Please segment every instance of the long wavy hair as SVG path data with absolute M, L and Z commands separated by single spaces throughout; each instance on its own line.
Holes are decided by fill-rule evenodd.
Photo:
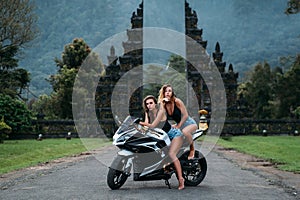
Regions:
M 159 92 L 159 98 L 158 98 L 160 103 L 161 101 L 162 103 L 163 98 L 165 98 L 164 95 L 165 92 L 168 87 L 172 88 L 172 93 L 170 101 L 175 101 L 175 98 L 176 96 L 174 92 L 173 88 L 170 84 L 166 84 L 162 86 Z

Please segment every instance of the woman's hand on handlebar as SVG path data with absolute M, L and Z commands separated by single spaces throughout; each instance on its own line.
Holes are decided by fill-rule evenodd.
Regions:
M 149 123 L 145 122 L 139 122 L 140 125 L 145 126 L 149 126 Z
M 145 134 L 145 133 L 148 129 L 148 128 L 147 124 L 149 123 L 143 122 L 139 122 L 139 126 L 140 124 L 141 126 L 139 129 L 141 132 Z

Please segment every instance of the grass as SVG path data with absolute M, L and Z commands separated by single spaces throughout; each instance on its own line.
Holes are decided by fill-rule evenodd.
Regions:
M 107 145 L 112 143 L 107 139 L 84 139 L 72 138 L 71 140 L 61 139 L 46 139 L 41 141 L 31 140 L 7 140 L 2 144 L 0 144 L 0 174 L 3 174 L 12 171 L 32 166 L 59 158 L 79 154 L 85 151 L 90 150 L 96 149 L 103 146 Z
M 278 164 L 277 167 L 282 170 L 289 171 L 297 173 L 300 173 L 300 137 L 288 136 L 270 136 L 266 137 L 260 136 L 236 136 L 224 139 L 219 139 L 218 144 L 224 147 L 228 148 L 232 148 L 240 152 L 241 152 L 256 156 L 263 159 L 267 160 L 275 164 Z
M 111 142 L 107 139 L 78 139 L 72 138 L 71 140 L 61 139 L 46 139 L 41 141 L 31 140 L 6 140 L 4 144 L 0 144 L 0 174 L 2 174 L 27 167 L 32 166 L 59 158 L 79 154 L 85 151 L 99 148 L 103 146 L 111 144 Z M 227 148 L 232 148 L 244 153 L 250 154 L 277 164 L 278 169 L 300 173 L 300 137 L 288 136 L 270 136 L 266 137 L 260 136 L 236 136 L 224 139 L 220 138 L 218 144 Z

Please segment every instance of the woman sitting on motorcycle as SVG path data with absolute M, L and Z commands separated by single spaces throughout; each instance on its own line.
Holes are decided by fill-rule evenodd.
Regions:
M 193 159 L 194 157 L 195 150 L 193 141 L 192 137 L 192 133 L 196 131 L 197 127 L 196 121 L 189 116 L 186 108 L 183 102 L 179 98 L 178 99 L 174 93 L 172 86 L 170 84 L 166 84 L 161 87 L 159 94 L 159 102 L 164 102 L 164 107 L 166 111 L 168 120 L 173 120 L 177 123 L 176 124 L 172 126 L 177 129 L 180 129 L 187 139 L 190 145 L 190 152 L 188 158 L 189 159 Z
M 169 151 L 169 155 L 173 162 L 176 170 L 179 184 L 178 189 L 180 190 L 184 189 L 184 179 L 182 176 L 182 171 L 180 163 L 177 157 L 177 154 L 182 145 L 183 141 L 183 133 L 178 129 L 172 128 L 167 119 L 165 107 L 164 103 L 161 103 L 157 109 L 157 101 L 155 97 L 151 95 L 148 96 L 143 99 L 143 105 L 145 112 L 145 122 L 140 122 L 141 125 L 146 126 L 153 128 L 158 127 L 163 129 L 168 135 L 171 141 L 171 143 Z

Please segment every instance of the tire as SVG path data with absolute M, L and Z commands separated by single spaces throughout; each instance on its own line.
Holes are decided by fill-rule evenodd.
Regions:
M 202 182 L 206 175 L 207 169 L 207 163 L 205 158 L 203 155 L 203 154 L 196 150 L 195 153 L 195 157 L 193 161 L 193 164 L 194 166 L 191 171 L 190 167 L 186 167 L 184 163 L 188 163 L 188 160 L 187 160 L 189 153 L 189 151 L 185 152 L 181 157 L 182 167 L 182 174 L 185 180 L 185 185 L 188 186 L 196 186 L 200 184 Z
M 109 187 L 113 190 L 119 189 L 119 188 L 123 186 L 127 179 L 130 174 L 131 168 L 132 165 L 130 165 L 126 168 L 127 163 L 128 159 L 125 157 L 117 156 L 113 161 L 111 166 L 109 169 L 107 177 L 107 183 Z

